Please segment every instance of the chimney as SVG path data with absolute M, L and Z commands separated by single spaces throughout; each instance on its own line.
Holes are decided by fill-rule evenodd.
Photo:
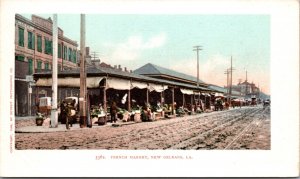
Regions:
M 114 69 L 117 69 L 117 65 L 114 65 Z
M 118 65 L 118 68 L 121 72 L 122 70 L 121 65 Z
M 127 72 L 127 67 L 124 67 L 124 71 Z
M 130 74 L 131 73 L 134 71 L 130 70 Z

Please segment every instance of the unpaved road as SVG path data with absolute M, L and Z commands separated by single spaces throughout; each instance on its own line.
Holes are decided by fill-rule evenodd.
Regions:
M 270 150 L 270 107 L 264 109 L 261 105 L 256 107 L 248 107 L 238 108 L 226 111 L 208 113 L 151 122 L 137 123 L 132 125 L 128 125 L 120 127 L 113 127 L 107 126 L 99 128 L 95 128 L 80 130 L 76 130 L 65 132 L 43 133 L 15 133 L 16 145 L 16 149 L 108 149 L 127 149 L 131 150 L 140 149 L 197 150 L 207 150 L 215 149 L 219 150 L 226 149 L 232 150 L 245 149 L 251 149 Z

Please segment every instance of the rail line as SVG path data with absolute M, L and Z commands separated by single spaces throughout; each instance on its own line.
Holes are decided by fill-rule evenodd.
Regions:
M 223 128 L 226 126 L 230 126 L 231 125 L 237 121 L 244 119 L 248 116 L 248 117 L 252 114 L 254 114 L 261 110 L 260 108 L 256 108 L 253 110 L 247 111 L 240 116 L 236 117 L 238 118 L 233 117 L 228 120 L 225 121 L 219 125 L 216 126 L 194 137 L 188 139 L 168 148 L 169 149 L 188 149 L 186 148 L 190 147 L 191 143 L 200 139 L 209 137 L 211 134 L 212 133 L 218 129 Z M 197 146 L 193 146 L 193 148 L 197 148 Z

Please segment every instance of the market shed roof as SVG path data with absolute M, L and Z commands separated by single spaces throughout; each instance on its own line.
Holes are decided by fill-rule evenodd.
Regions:
M 133 72 L 137 74 L 150 76 L 165 75 L 171 77 L 175 77 L 183 80 L 187 80 L 193 82 L 197 82 L 197 78 L 189 75 L 185 74 L 169 69 L 157 65 L 151 64 L 153 63 L 149 63 L 145 65 L 133 71 Z M 206 84 L 201 80 L 199 79 L 199 83 Z
M 102 67 L 98 67 L 93 66 L 93 67 L 86 67 L 87 77 L 100 76 L 104 76 L 117 77 L 125 79 L 132 79 L 145 82 L 157 83 L 166 85 L 177 86 L 191 89 L 196 90 L 198 89 L 202 91 L 209 91 L 207 92 L 214 91 L 205 87 L 197 87 L 196 85 L 192 85 L 184 83 L 176 82 L 167 80 L 159 79 L 137 74 L 123 71 L 117 69 Z M 60 71 L 58 73 L 58 77 L 79 77 L 80 73 L 80 69 L 78 68 L 76 69 Z M 39 72 L 34 74 L 34 78 L 36 79 L 43 78 L 51 78 L 52 72 L 53 71 L 46 71 L 44 72 Z

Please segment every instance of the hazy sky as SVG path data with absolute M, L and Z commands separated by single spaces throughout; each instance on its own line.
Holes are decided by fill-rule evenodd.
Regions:
M 86 14 L 86 45 L 99 54 L 101 61 L 113 65 L 121 64 L 121 66 L 134 70 L 149 62 L 184 73 L 196 76 L 197 72 L 196 67 L 196 52 L 193 51 L 193 46 L 198 45 L 202 45 L 203 49 L 200 53 L 200 77 L 204 82 L 215 84 L 222 86 L 226 85 L 226 79 L 225 70 L 230 67 L 230 60 L 231 54 L 233 59 L 233 66 L 235 70 L 233 73 L 233 83 L 236 84 L 239 79 L 245 80 L 246 76 L 246 69 L 248 72 L 248 81 L 259 84 L 263 91 L 269 94 L 270 78 L 270 17 L 266 15 L 161 15 L 108 15 Z M 80 45 L 80 14 L 58 14 L 58 26 L 63 29 L 65 36 L 77 41 Z M 36 14 L 46 18 L 53 16 L 50 14 Z M 31 14 L 21 14 L 30 19 Z

